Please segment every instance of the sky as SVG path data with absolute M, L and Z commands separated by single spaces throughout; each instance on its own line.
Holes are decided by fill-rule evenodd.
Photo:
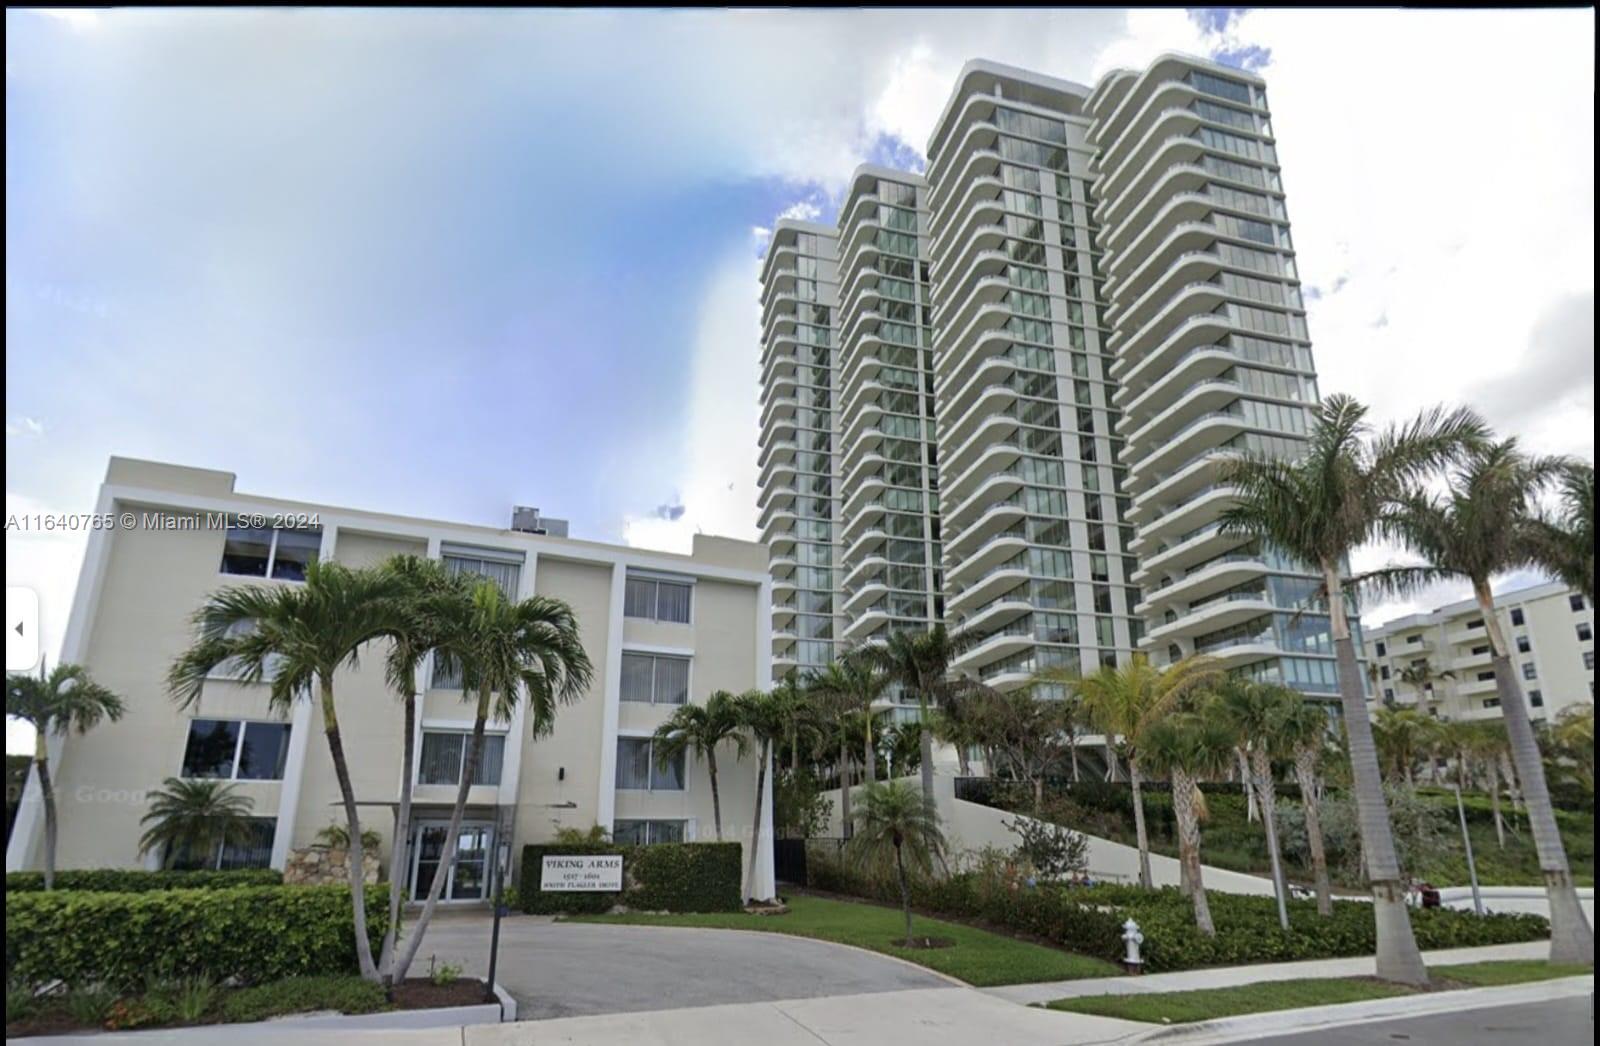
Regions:
M 8 11 L 6 17 L 6 514 L 89 512 L 111 454 L 234 471 L 243 492 L 504 526 L 515 503 L 570 519 L 574 536 L 685 551 L 695 531 L 754 539 L 759 330 L 757 264 L 773 221 L 784 215 L 831 221 L 852 168 L 868 161 L 914 168 L 964 61 L 982 56 L 1084 83 L 1175 49 L 1250 68 L 1266 77 L 1323 391 L 1353 393 L 1383 422 L 1433 402 L 1467 402 L 1537 450 L 1593 456 L 1593 11 L 1171 10 L 1117 11 L 408 11 Z M 7 579 L 40 591 L 44 650 L 58 645 L 83 549 L 81 537 L 24 535 L 7 525 Z M 1465 595 L 1450 587 L 1366 609 L 1369 623 Z M 1356 566 L 1388 562 L 1394 550 L 1371 549 Z

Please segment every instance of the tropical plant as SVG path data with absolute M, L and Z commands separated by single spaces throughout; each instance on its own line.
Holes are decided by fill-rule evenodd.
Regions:
M 1018 844 L 1014 851 L 1015 859 L 1045 879 L 1081 878 L 1087 869 L 1088 857 L 1088 840 L 1086 836 L 1054 822 L 1031 817 L 1019 817 L 1013 821 L 1002 821 L 1002 824 L 1018 836 Z
M 979 728 L 979 718 L 981 711 L 981 696 L 976 694 L 948 695 L 945 702 L 932 712 L 931 727 L 934 738 L 953 747 L 957 755 L 959 771 L 962 776 L 971 776 L 969 750 L 980 743 Z
M 41 659 L 39 675 L 15 674 L 7 676 L 7 716 L 28 723 L 34 730 L 33 770 L 38 782 L 45 818 L 44 875 L 45 890 L 53 889 L 59 826 L 48 748 L 50 738 L 72 731 L 83 734 L 105 720 L 118 721 L 124 712 L 124 702 L 118 695 L 93 680 L 84 666 L 63 662 L 47 672 Z
M 1412 708 L 1378 707 L 1373 713 L 1371 729 L 1381 766 L 1393 780 L 1410 788 L 1415 789 L 1415 766 L 1430 743 L 1430 720 Z
M 891 722 L 881 730 L 881 749 L 885 754 L 889 764 L 889 776 L 904 775 L 919 770 L 922 747 L 923 726 L 919 721 L 902 720 Z
M 827 666 L 811 680 L 809 691 L 835 712 L 835 716 L 852 715 L 852 724 L 860 734 L 862 745 L 861 749 L 866 783 L 876 780 L 876 766 L 873 705 L 880 699 L 893 681 L 862 648 L 856 648 Z
M 1593 931 L 1580 904 L 1555 817 L 1528 708 L 1494 602 L 1491 578 L 1539 563 L 1535 516 L 1539 496 L 1574 467 L 1567 459 L 1527 455 L 1512 438 L 1477 446 L 1449 471 L 1449 490 L 1442 494 L 1419 490 L 1402 499 L 1385 517 L 1385 527 L 1425 560 L 1424 565 L 1392 567 L 1362 576 L 1361 583 L 1384 590 L 1406 592 L 1448 578 L 1469 581 L 1488 635 L 1500 709 L 1550 899 L 1553 961 L 1593 962 Z
M 1301 698 L 1287 709 L 1279 726 L 1279 736 L 1292 758 L 1296 781 L 1299 787 L 1319 916 L 1332 916 L 1332 891 L 1320 814 L 1321 795 L 1320 764 L 1329 744 L 1330 723 L 1324 707 Z
M 481 760 L 486 725 L 491 713 L 498 722 L 511 723 L 520 703 L 529 735 L 536 740 L 552 732 L 559 707 L 579 700 L 589 687 L 593 672 L 572 607 L 562 600 L 537 595 L 517 601 L 508 598 L 492 580 L 479 580 L 468 588 L 453 587 L 429 598 L 436 658 L 445 672 L 460 675 L 463 700 L 473 702 L 474 721 L 439 862 L 440 870 L 453 865 L 467 800 Z M 447 875 L 436 874 L 404 951 L 399 954 L 392 973 L 393 983 L 403 983 L 436 909 Z
M 740 699 L 729 691 L 719 690 L 710 694 L 703 704 L 688 703 L 678 706 L 669 718 L 658 727 L 654 735 L 654 752 L 658 764 L 664 766 L 689 752 L 706 765 L 710 781 L 716 840 L 722 840 L 719 767 L 717 761 L 717 748 L 732 743 L 737 759 L 748 754 L 749 740 L 744 732 Z
M 232 784 L 214 779 L 184 779 L 168 777 L 161 788 L 148 793 L 149 809 L 139 823 L 148 826 L 141 836 L 138 853 L 142 856 L 154 850 L 162 851 L 162 868 L 172 868 L 180 858 L 187 857 L 203 861 L 212 858 L 224 845 L 245 845 L 251 840 L 250 814 L 254 804 L 252 799 L 238 793 Z
M 922 724 L 931 725 L 931 708 L 942 706 L 952 698 L 973 691 L 974 685 L 969 681 L 950 678 L 951 662 L 975 641 L 970 634 L 950 634 L 941 623 L 926 632 L 894 632 L 883 642 L 861 647 L 860 652 L 864 659 L 877 665 L 891 680 L 917 699 Z M 920 733 L 920 772 L 923 797 L 931 805 L 934 801 L 932 746 L 933 734 L 930 728 Z
M 1224 458 L 1219 469 L 1219 483 L 1236 489 L 1236 501 L 1222 514 L 1222 533 L 1259 540 L 1317 571 L 1322 576 L 1354 783 L 1378 929 L 1377 972 L 1381 978 L 1417 985 L 1427 984 L 1427 973 L 1413 934 L 1386 809 L 1358 661 L 1349 624 L 1344 569 L 1352 552 L 1373 536 L 1382 515 L 1485 434 L 1484 424 L 1470 411 L 1432 408 L 1406 423 L 1371 435 L 1364 406 L 1348 396 L 1335 394 L 1317 405 L 1305 452 L 1293 461 L 1255 453 Z
M 1542 567 L 1585 596 L 1593 605 L 1595 569 L 1594 494 L 1594 469 L 1591 463 L 1573 461 L 1566 464 L 1560 478 L 1560 508 L 1555 514 L 1539 513 L 1529 522 L 1528 535 L 1532 556 Z
M 230 586 L 211 595 L 193 616 L 194 636 L 190 646 L 175 659 L 168 672 L 168 691 L 183 708 L 192 708 L 199 700 L 208 677 L 226 663 L 231 678 L 248 683 L 268 683 L 270 709 L 282 716 L 314 689 L 352 843 L 349 866 L 355 941 L 360 974 L 372 982 L 380 979 L 367 930 L 360 819 L 342 736 L 334 686 L 337 670 L 357 665 L 360 652 L 373 641 L 395 635 L 404 623 L 399 600 L 402 590 L 392 578 L 374 570 L 354 569 L 338 563 L 315 561 L 307 565 L 304 584 Z
M 1043 669 L 1031 677 L 1027 685 L 1032 693 L 1060 703 L 1056 718 L 1058 726 L 1065 734 L 1069 757 L 1071 779 L 1076 783 L 1081 780 L 1078 755 L 1078 734 L 1086 719 L 1083 699 L 1077 687 L 1081 675 L 1074 669 L 1062 666 Z
M 1259 806 L 1266 837 L 1280 928 L 1288 931 L 1287 890 L 1276 826 L 1276 785 L 1272 764 L 1274 757 L 1291 754 L 1292 745 L 1286 733 L 1285 722 L 1290 714 L 1304 702 L 1298 693 L 1286 687 L 1235 676 L 1224 681 L 1216 690 L 1216 698 L 1211 708 L 1231 734 L 1235 749 L 1246 749 L 1250 783 Z
M 1198 711 L 1182 711 L 1169 714 L 1145 728 L 1139 738 L 1137 763 L 1169 778 L 1178 838 L 1179 859 L 1185 869 L 1183 880 L 1192 902 L 1197 929 L 1208 937 L 1216 935 L 1202 874 L 1199 782 L 1223 773 L 1232 763 L 1235 734 L 1228 724 L 1209 709 Z
M 1109 745 L 1113 737 L 1120 737 L 1126 752 L 1132 796 L 1139 861 L 1139 882 L 1146 889 L 1153 887 L 1150 869 L 1149 844 L 1143 801 L 1139 746 L 1143 732 L 1179 703 L 1197 697 L 1222 676 L 1216 662 L 1206 657 L 1189 657 L 1164 668 L 1154 667 L 1143 654 L 1136 654 L 1121 667 L 1104 666 L 1094 674 L 1079 679 L 1074 684 L 1090 721 L 1106 736 Z
M 595 823 L 585 830 L 574 826 L 562 826 L 555 829 L 554 842 L 561 845 L 577 846 L 588 845 L 602 845 L 610 842 L 610 832 L 605 826 Z
M 347 850 L 351 847 L 348 826 L 334 822 L 319 830 L 315 838 L 323 845 L 335 850 Z M 362 847 L 364 851 L 369 850 L 375 852 L 381 847 L 382 841 L 381 833 L 374 829 L 362 829 Z
M 1046 774 L 1060 763 L 1071 744 L 1067 712 L 1076 706 L 1059 700 L 1035 696 L 1030 687 L 1007 692 L 989 694 L 982 702 L 985 710 L 980 719 L 982 726 L 979 732 L 987 747 L 996 753 L 998 766 L 991 768 L 991 774 L 1002 769 L 1031 787 L 1035 809 L 1043 803 L 1043 785 Z
M 846 851 L 858 866 L 870 872 L 881 873 L 892 868 L 898 883 L 906 931 L 903 944 L 908 947 L 915 946 L 908 865 L 911 871 L 930 874 L 936 861 L 943 862 L 945 843 L 936 808 L 906 781 L 888 781 L 867 786 L 863 791 L 861 804 L 855 815 L 854 833 Z
M 740 726 L 747 733 L 757 749 L 757 769 L 751 855 L 748 865 L 745 894 L 753 897 L 757 856 L 762 852 L 763 803 L 774 746 L 784 733 L 786 725 L 786 710 L 783 699 L 756 689 L 739 696 L 737 709 Z
M 1583 790 L 1592 792 L 1594 787 L 1594 705 L 1591 701 L 1567 706 L 1558 716 L 1552 732 L 1555 753 L 1561 766 Z

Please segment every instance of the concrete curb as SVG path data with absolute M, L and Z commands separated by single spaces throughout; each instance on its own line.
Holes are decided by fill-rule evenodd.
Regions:
M 1589 995 L 1594 991 L 1592 974 L 1525 984 L 1438 992 L 1379 1000 L 1277 1011 L 1153 1029 L 1130 1041 L 1142 1043 L 1179 1043 L 1189 1046 L 1201 1044 L 1244 1041 L 1269 1036 L 1476 1009 L 1532 1003 Z

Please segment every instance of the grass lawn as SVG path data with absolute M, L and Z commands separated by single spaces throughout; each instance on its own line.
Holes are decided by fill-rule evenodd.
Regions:
M 787 915 L 754 915 L 742 913 L 601 915 L 567 917 L 567 921 L 715 928 L 782 933 L 852 945 L 913 962 L 977 986 L 986 986 L 1119 975 L 1119 968 L 1104 961 L 951 922 L 916 916 L 914 923 L 915 934 L 954 940 L 954 946 L 930 949 L 907 949 L 890 943 L 904 936 L 903 914 L 898 910 L 877 905 L 806 896 L 790 897 Z
M 1267 982 L 1225 988 L 1124 995 L 1106 995 L 1056 1000 L 1047 1005 L 1051 1009 L 1160 1024 L 1193 1022 L 1240 1015 L 1385 998 L 1413 994 L 1414 989 L 1369 978 L 1329 978 Z M 1435 988 L 1444 990 L 1512 984 L 1591 973 L 1591 967 L 1575 964 L 1554 964 L 1541 960 L 1511 960 L 1436 967 L 1430 971 L 1435 979 Z

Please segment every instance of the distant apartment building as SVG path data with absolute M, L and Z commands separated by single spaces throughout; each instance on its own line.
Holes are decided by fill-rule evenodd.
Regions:
M 1369 706 L 1413 707 L 1433 717 L 1450 720 L 1499 719 L 1500 712 L 1485 621 L 1476 601 L 1468 599 L 1422 614 L 1408 615 L 1367 631 L 1364 651 L 1371 675 Z M 1594 608 L 1580 593 L 1552 582 L 1497 595 L 1494 608 L 1504 634 L 1512 646 L 1511 659 L 1535 720 L 1554 720 L 1566 707 L 1594 699 Z
M 564 522 L 519 509 L 512 529 L 451 523 L 239 493 L 231 473 L 112 458 L 96 511 L 140 522 L 92 532 L 61 653 L 125 699 L 126 715 L 84 734 L 50 738 L 49 751 L 60 817 L 58 864 L 66 868 L 136 866 L 174 857 L 188 865 L 284 867 L 289 851 L 313 844 L 319 831 L 343 817 L 319 707 L 302 700 L 284 717 L 269 709 L 266 683 L 246 683 L 218 669 L 193 708 L 180 708 L 167 696 L 166 669 L 190 640 L 189 617 L 213 592 L 230 585 L 300 585 L 312 557 L 364 568 L 404 552 L 440 560 L 451 570 L 493 580 L 509 597 L 552 596 L 573 606 L 594 674 L 588 693 L 558 711 L 552 733 L 535 741 L 520 702 L 511 721 L 490 721 L 482 760 L 472 781 L 455 866 L 441 869 L 439 860 L 473 722 L 459 679 L 429 663 L 418 673 L 415 775 L 402 780 L 402 720 L 400 701 L 385 681 L 381 643 L 335 680 L 344 742 L 364 826 L 380 833 L 384 860 L 393 855 L 394 807 L 410 791 L 415 822 L 409 867 L 386 869 L 418 897 L 443 873 L 449 902 L 482 901 L 497 848 L 551 840 L 557 829 L 605 826 L 620 843 L 711 839 L 715 835 L 709 774 L 696 759 L 656 760 L 650 734 L 676 707 L 722 689 L 738 693 L 764 685 L 770 676 L 770 584 L 764 547 L 700 534 L 687 556 L 568 539 Z M 224 780 L 253 803 L 254 840 L 202 854 L 137 853 L 148 793 L 169 778 Z M 743 843 L 747 862 L 756 817 L 771 831 L 770 786 L 756 811 L 755 762 L 729 751 L 719 765 L 723 837 Z M 42 860 L 42 815 L 36 778 L 30 780 L 7 848 L 7 870 L 39 868 Z M 771 851 L 756 854 L 754 892 L 772 893 Z
M 925 175 L 860 168 L 834 226 L 779 221 L 763 271 L 762 527 L 773 548 L 775 672 L 823 664 L 840 646 L 938 620 L 977 639 L 954 667 L 1004 690 L 1051 666 L 1090 672 L 1144 650 L 1159 664 L 1205 652 L 1234 669 L 1330 698 L 1336 691 L 1328 617 L 1313 605 L 1314 573 L 1255 543 L 1221 535 L 1217 522 L 1232 493 L 1215 478 L 1220 456 L 1243 451 L 1291 457 L 1301 451 L 1318 391 L 1265 89 L 1260 77 L 1198 59 L 1169 54 L 1142 71 L 1113 71 L 1094 88 L 982 60 L 967 63 L 928 143 Z M 823 399 L 833 409 L 811 414 L 815 472 L 783 471 L 797 427 L 786 419 Z M 824 576 L 788 550 L 805 543 L 835 571 L 830 620 L 800 620 L 821 605 Z M 834 377 L 849 387 L 806 388 L 789 356 L 809 353 L 813 378 Z M 835 338 L 829 374 L 808 337 Z M 827 498 L 796 511 L 807 485 Z M 919 541 L 935 556 L 915 578 Z M 788 299 L 809 278 L 821 297 Z M 906 274 L 926 270 L 930 279 L 913 288 Z

